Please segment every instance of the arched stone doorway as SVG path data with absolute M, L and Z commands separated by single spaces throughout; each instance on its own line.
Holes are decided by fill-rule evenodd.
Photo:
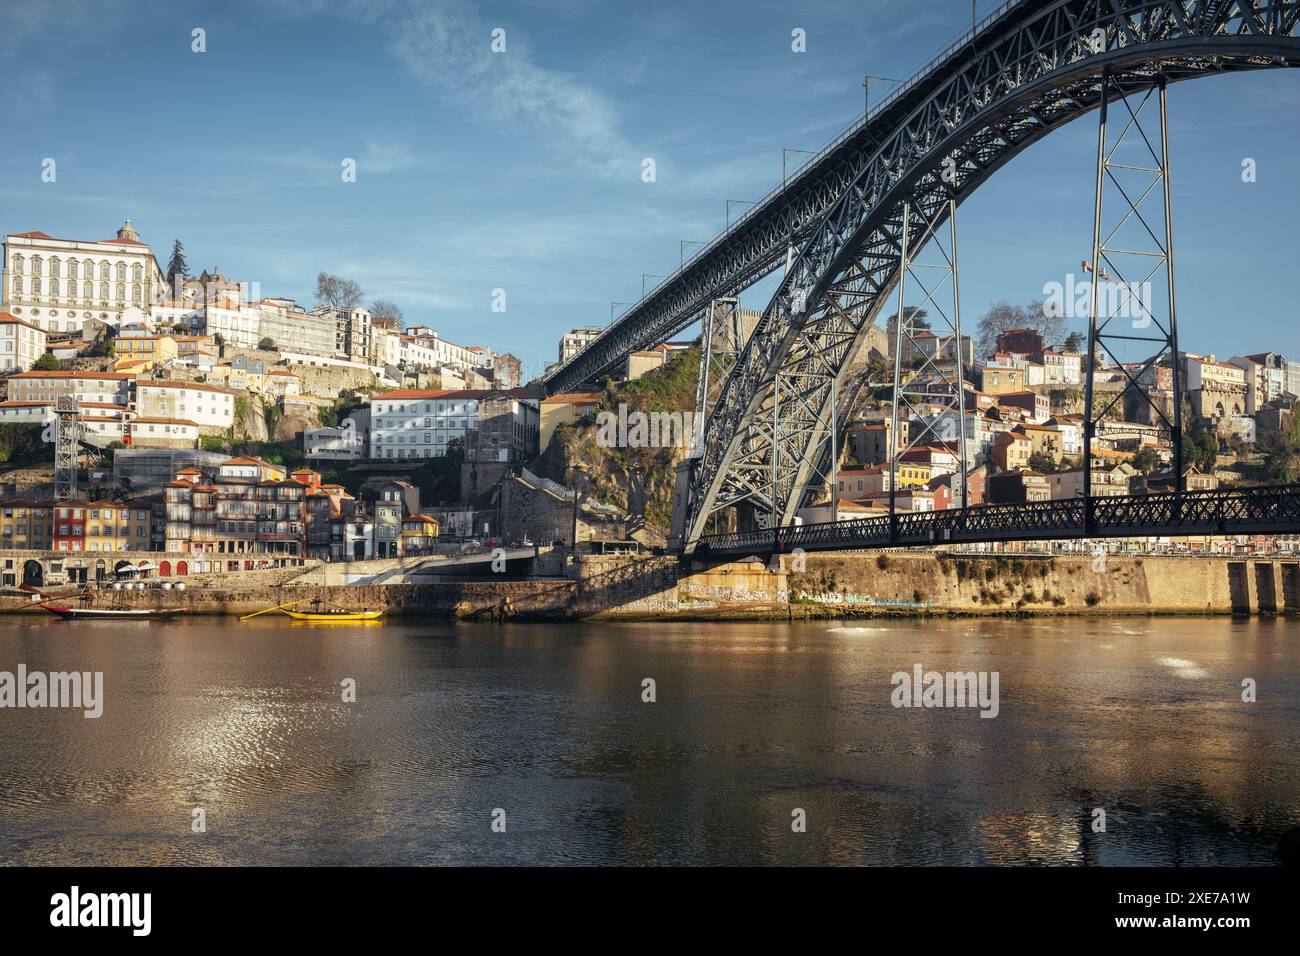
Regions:
M 43 586 L 45 578 L 44 566 L 38 560 L 30 559 L 24 563 L 22 583 L 27 586 L 39 588 Z

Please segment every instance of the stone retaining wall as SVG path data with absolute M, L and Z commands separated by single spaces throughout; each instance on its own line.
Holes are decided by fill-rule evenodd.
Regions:
M 1175 614 L 1284 613 L 1300 611 L 1300 561 L 1226 558 L 1108 557 L 1104 562 L 1088 557 L 952 557 L 902 552 L 808 555 L 801 569 L 784 557 L 778 570 L 753 561 L 684 570 L 673 556 L 584 558 L 571 579 L 495 580 L 488 578 L 416 584 L 349 586 L 288 584 L 277 586 L 228 579 L 181 591 L 152 589 L 111 593 L 112 597 L 135 607 L 189 606 L 195 614 L 246 614 L 289 601 L 315 598 L 350 608 L 386 608 L 395 616 L 564 619 L 583 618 L 772 618 L 923 614 L 1164 613 Z M 31 610 L 26 598 L 0 598 L 0 610 Z

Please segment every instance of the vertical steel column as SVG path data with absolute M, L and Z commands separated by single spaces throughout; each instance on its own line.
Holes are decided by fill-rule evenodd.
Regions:
M 697 381 L 697 391 L 695 412 L 697 417 L 697 422 L 702 420 L 707 412 L 707 397 L 710 383 L 709 376 L 712 360 L 714 329 L 714 314 L 716 306 L 716 300 L 711 300 L 703 324 L 703 335 L 700 359 L 701 364 Z
M 74 396 L 60 396 L 55 403 L 54 437 L 55 441 L 55 499 L 60 500 L 76 498 L 78 490 L 78 444 L 80 437 L 79 404 Z
M 1167 113 L 1167 78 L 1162 74 L 1159 86 L 1159 101 L 1165 216 L 1166 264 L 1169 310 L 1169 326 L 1168 330 L 1173 390 L 1174 415 L 1172 443 L 1175 490 L 1180 494 L 1186 490 L 1182 452 L 1183 437 L 1182 396 L 1182 385 L 1178 344 L 1172 209 L 1171 165 L 1169 153 Z
M 771 508 L 771 523 L 774 540 L 779 532 L 780 515 L 779 510 L 779 452 L 780 446 L 779 439 L 780 379 L 779 372 L 773 377 L 772 447 Z
M 830 382 L 829 423 L 831 435 L 831 461 L 830 474 L 831 508 L 832 523 L 838 525 L 838 459 L 839 455 L 838 438 L 837 397 L 836 379 L 832 377 Z
M 1083 480 L 1084 500 L 1084 534 L 1090 534 L 1093 523 L 1092 498 L 1092 442 L 1094 435 L 1093 409 L 1094 403 L 1094 386 L 1098 328 L 1099 283 L 1101 272 L 1101 261 L 1103 199 L 1107 157 L 1107 130 L 1109 87 L 1109 71 L 1103 71 L 1100 84 L 1100 104 L 1092 258 L 1092 274 L 1090 292 L 1088 347 L 1086 359 Z
M 906 279 L 909 257 L 910 202 L 905 202 L 903 208 L 898 289 L 898 303 L 894 347 L 894 377 L 892 403 L 891 428 L 889 436 L 889 519 L 891 544 L 897 542 L 896 494 L 900 398 L 901 388 L 901 361 L 902 347 L 905 336 L 904 329 L 905 315 L 904 311 Z
M 949 217 L 951 242 L 954 313 L 954 342 L 956 366 L 956 379 L 958 410 L 957 414 L 959 461 L 959 475 L 961 490 L 960 507 L 968 507 L 967 481 L 968 459 L 965 423 L 967 419 L 965 406 L 964 351 L 962 340 L 959 281 L 959 261 L 956 219 L 957 205 L 955 199 L 949 199 Z M 958 506 L 954 500 L 952 507 Z

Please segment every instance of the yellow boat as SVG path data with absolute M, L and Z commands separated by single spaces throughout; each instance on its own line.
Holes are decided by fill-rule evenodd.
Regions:
M 303 612 L 286 609 L 281 609 L 283 613 L 289 616 L 296 621 L 341 623 L 346 622 L 359 622 L 376 621 L 384 615 L 384 610 L 354 612 L 345 610 L 318 612 Z
M 355 611 L 325 602 L 318 599 L 303 599 L 272 607 L 241 617 L 241 621 L 248 620 L 266 613 L 281 612 L 296 621 L 314 623 L 361 623 L 378 621 L 384 614 L 384 610 L 371 610 Z M 316 608 L 323 609 L 307 611 L 290 610 L 290 608 L 309 601 Z

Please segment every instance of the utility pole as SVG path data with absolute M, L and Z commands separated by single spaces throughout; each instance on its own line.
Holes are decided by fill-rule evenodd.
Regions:
M 731 221 L 730 216 L 733 205 L 741 205 L 741 204 L 753 206 L 757 205 L 757 202 L 741 200 L 729 199 L 726 202 L 726 226 L 729 230 Z
M 695 245 L 706 246 L 707 242 L 692 240 L 680 240 L 679 247 L 679 272 L 684 266 L 684 256 L 685 248 L 689 245 Z
M 896 83 L 901 82 L 894 78 L 869 74 L 864 77 L 864 120 L 870 117 L 870 105 L 869 94 L 871 81 L 874 80 L 892 83 Z

